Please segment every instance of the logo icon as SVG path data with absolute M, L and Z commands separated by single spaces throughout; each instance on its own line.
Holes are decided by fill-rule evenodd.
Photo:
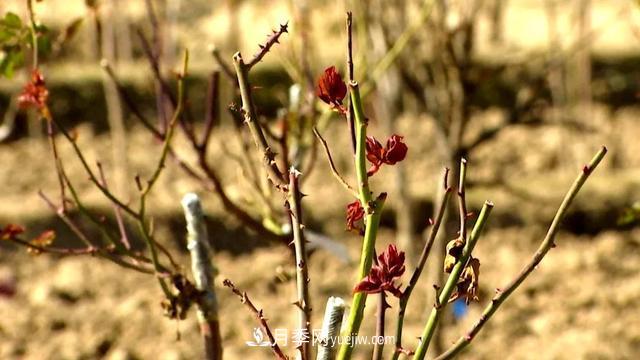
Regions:
M 261 329 L 259 328 L 254 328 L 253 332 L 253 336 L 255 341 L 248 341 L 245 343 L 249 346 L 256 347 L 256 346 L 260 347 L 271 346 L 270 342 L 266 340 Z

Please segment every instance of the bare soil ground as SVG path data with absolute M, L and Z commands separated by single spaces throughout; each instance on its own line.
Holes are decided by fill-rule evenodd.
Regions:
M 552 140 L 570 136 L 559 128 L 547 127 L 535 131 L 511 130 L 470 159 L 472 180 L 492 175 L 492 165 L 508 173 L 508 185 L 479 186 L 471 189 L 469 195 L 473 210 L 487 197 L 496 203 L 495 215 L 475 253 L 481 260 L 481 303 L 471 305 L 469 315 L 456 323 L 448 322 L 444 335 L 445 343 L 452 341 L 474 321 L 496 287 L 504 286 L 534 251 L 566 187 L 601 142 L 614 144 L 611 157 L 589 182 L 579 198 L 558 244 L 532 277 L 477 338 L 469 358 L 556 359 L 633 359 L 640 355 L 637 302 L 640 295 L 640 233 L 637 229 L 619 230 L 611 218 L 638 197 L 637 154 L 635 110 L 625 108 L 600 125 L 609 130 L 574 138 L 566 143 Z M 0 298 L 0 359 L 26 359 L 137 358 L 190 359 L 199 357 L 200 345 L 197 324 L 193 315 L 178 324 L 163 317 L 159 302 L 162 295 L 154 279 L 93 258 L 58 258 L 44 255 L 32 257 L 20 249 L 4 246 L 0 250 L 0 281 L 15 281 L 18 293 L 12 298 Z M 220 272 L 216 284 L 228 277 L 250 293 L 256 304 L 264 308 L 273 328 L 292 328 L 295 320 L 293 314 L 294 282 L 277 280 L 281 275 L 293 272 L 291 257 L 282 245 L 233 247 L 229 244 L 245 241 L 224 233 L 225 227 L 212 229 L 212 240 L 219 249 L 215 259 Z M 56 184 L 44 140 L 23 140 L 1 146 L 0 153 L 3 212 L 0 221 L 24 221 L 32 234 L 51 226 L 60 229 L 59 245 L 74 241 L 37 197 L 34 190 L 41 188 L 54 197 Z M 323 227 L 316 228 L 348 246 L 352 258 L 358 258 L 359 239 L 344 232 L 343 207 L 349 198 L 327 173 L 326 163 L 322 160 L 305 186 L 307 215 Z M 411 167 L 411 192 L 426 201 L 435 188 L 440 166 L 429 155 L 431 131 L 426 120 L 401 119 L 411 150 L 405 166 Z M 180 253 L 182 219 L 177 205 L 182 193 L 199 188 L 170 165 L 153 200 L 154 214 L 167 245 Z M 354 267 L 323 251 L 316 251 L 311 258 L 312 293 L 315 300 L 314 324 L 319 325 L 325 299 L 330 296 L 350 297 Z M 267 350 L 247 347 L 243 342 L 252 340 L 253 318 L 227 290 L 219 286 L 225 352 L 230 359 L 271 357 Z M 413 347 L 434 299 L 431 285 L 422 283 L 409 307 L 406 344 Z M 135 126 L 130 133 L 130 165 L 143 175 L 158 154 L 148 135 Z M 80 144 L 89 151 L 90 157 L 108 160 L 109 134 L 93 136 L 90 125 L 79 127 Z M 77 161 L 69 159 L 67 168 L 87 202 L 108 212 L 107 204 L 86 182 Z M 221 220 L 232 234 L 236 225 L 220 212 L 218 202 L 214 195 L 204 196 L 209 217 Z M 340 164 L 347 164 L 342 127 L 337 123 L 326 136 L 340 155 Z M 363 333 L 373 334 L 373 301 L 368 307 Z M 388 185 L 389 175 L 382 173 L 372 186 L 381 189 Z M 393 240 L 393 230 L 385 227 L 378 246 Z M 238 197 L 234 172 L 230 167 L 229 190 Z M 69 146 L 61 146 L 63 158 L 74 159 Z M 178 260 L 188 269 L 189 261 L 183 251 Z M 367 359 L 370 348 L 363 347 L 358 355 Z M 616 157 L 623 166 L 615 169 L 610 159 Z M 216 135 L 223 139 L 228 129 L 221 127 Z M 396 316 L 390 314 L 387 327 L 392 328 Z
M 601 144 L 608 144 L 611 153 L 578 197 L 555 248 L 525 284 L 481 332 L 464 359 L 640 359 L 640 229 L 618 227 L 615 223 L 625 207 L 640 199 L 640 147 L 637 140 L 639 108 L 614 109 L 596 103 L 592 124 L 598 131 L 578 134 L 553 126 L 509 130 L 474 153 L 470 160 L 470 179 L 480 184 L 469 190 L 470 207 L 476 211 L 485 199 L 492 199 L 497 206 L 475 254 L 481 261 L 481 304 L 472 304 L 466 317 L 458 321 L 448 320 L 443 335 L 446 347 L 476 320 L 495 289 L 504 285 L 528 261 L 573 177 Z M 160 306 L 161 292 L 153 278 L 119 268 L 110 263 L 87 257 L 30 256 L 23 250 L 0 243 L 0 284 L 15 284 L 17 292 L 13 297 L 0 297 L 0 359 L 199 359 L 201 347 L 195 313 L 179 323 L 164 318 Z M 261 243 L 241 229 L 238 223 L 224 214 L 215 195 L 202 192 L 207 213 L 214 224 L 210 229 L 217 252 L 215 257 L 226 359 L 270 359 L 269 351 L 243 345 L 253 339 L 254 320 L 235 297 L 221 286 L 222 279 L 230 278 L 264 309 L 273 328 L 294 328 L 294 281 L 281 279 L 294 270 L 289 252 L 281 245 Z M 57 197 L 53 165 L 45 139 L 26 138 L 0 145 L 0 224 L 15 222 L 27 225 L 30 236 L 53 226 L 59 234 L 56 244 L 71 245 L 76 241 L 37 196 L 38 189 Z M 306 216 L 313 221 L 313 228 L 346 245 L 352 258 L 357 258 L 361 240 L 344 232 L 344 206 L 350 199 L 330 175 L 322 156 L 308 183 L 304 184 Z M 409 170 L 410 193 L 422 202 L 426 213 L 442 169 L 436 155 L 432 131 L 426 118 L 399 118 L 399 133 L 405 135 L 410 151 L 405 165 Z M 174 166 L 167 167 L 153 196 L 151 207 L 160 236 L 169 248 L 180 254 L 177 259 L 188 270 L 179 200 L 185 192 L 201 189 Z M 480 56 L 517 57 L 545 47 L 547 36 L 542 5 L 532 1 L 517 1 L 506 16 L 509 31 L 502 51 L 480 46 Z M 594 28 L 609 29 L 596 38 L 592 49 L 599 55 L 638 53 L 637 39 L 629 29 L 640 13 L 622 1 L 594 1 Z M 310 261 L 314 328 L 320 325 L 324 302 L 329 295 L 350 298 L 356 265 L 344 263 L 325 251 L 316 251 Z M 133 125 L 128 133 L 130 174 L 148 174 L 159 153 L 158 145 L 140 128 Z M 405 344 L 414 347 L 435 298 L 431 283 L 422 282 L 409 305 Z M 224 15 L 212 15 L 193 24 L 199 35 L 186 39 L 197 58 L 208 64 L 206 44 L 226 40 Z M 67 170 L 89 207 L 109 213 L 109 203 L 89 185 L 69 146 L 60 146 Z M 78 129 L 80 143 L 91 159 L 101 159 L 111 173 L 111 144 L 108 133 L 99 133 L 86 121 Z M 232 137 L 230 128 L 218 129 L 211 154 L 224 170 L 226 187 L 233 199 L 243 199 L 242 176 L 231 161 L 222 157 L 220 142 Z M 243 43 L 255 50 L 255 39 L 263 39 L 264 29 L 288 17 L 286 6 L 274 6 L 272 12 L 265 12 Z M 338 123 L 325 134 L 342 169 L 350 169 L 346 136 Z M 50 0 L 39 5 L 49 19 L 62 23 L 85 12 L 77 6 L 54 12 Z M 80 82 L 77 64 L 59 67 L 55 76 Z M 380 190 L 390 187 L 392 176 L 386 168 L 374 179 L 373 188 Z M 374 334 L 374 299 L 367 306 L 363 333 Z M 490 109 L 479 115 L 478 124 L 486 124 L 500 116 L 500 110 Z M 378 247 L 395 240 L 391 223 L 383 229 Z M 341 47 L 331 46 L 318 57 L 324 60 L 340 58 Z M 571 28 L 569 5 L 562 7 L 561 33 Z M 392 301 L 386 328 L 394 327 L 397 303 Z M 255 19 L 255 9 L 242 5 L 242 19 Z M 372 348 L 362 347 L 357 354 L 359 359 L 369 358 Z M 21 9 L 17 1 L 7 1 L 7 10 Z M 0 88 L 17 88 L 20 81 L 1 84 Z M 372 131 L 379 136 L 384 132 L 373 122 Z M 101 76 L 95 65 L 92 77 Z M 325 17 L 327 12 L 318 11 L 317 18 Z

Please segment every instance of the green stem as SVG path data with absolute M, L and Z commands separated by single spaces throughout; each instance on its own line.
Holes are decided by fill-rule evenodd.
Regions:
M 554 240 L 559 228 L 559 226 L 573 200 L 590 175 L 595 169 L 604 157 L 607 151 L 606 147 L 603 147 L 594 157 L 589 164 L 585 166 L 567 193 L 558 209 L 552 222 L 544 239 L 531 260 L 521 271 L 515 279 L 502 290 L 498 290 L 491 302 L 487 305 L 480 318 L 467 333 L 459 338 L 449 350 L 437 357 L 437 360 L 451 359 L 471 343 L 472 340 L 501 305 L 521 284 L 535 269 L 550 249 L 554 247 Z
M 468 260 L 479 238 L 483 228 L 493 207 L 492 202 L 485 202 L 469 238 L 466 243 L 462 253 L 452 270 L 442 291 L 437 299 L 437 303 L 434 306 L 421 336 L 421 340 L 416 349 L 413 359 L 418 360 L 424 359 L 431 339 L 435 332 L 436 327 L 443 310 L 456 286 L 458 279 Z
M 166 297 L 171 298 L 171 292 L 168 287 L 164 278 L 159 275 L 160 265 L 157 249 L 156 242 L 151 233 L 150 225 L 146 218 L 146 203 L 147 197 L 155 183 L 156 183 L 161 173 L 164 168 L 167 155 L 170 148 L 170 144 L 173 136 L 176 123 L 181 114 L 184 107 L 184 80 L 187 70 L 189 55 L 188 51 L 185 51 L 184 55 L 182 72 L 178 77 L 178 96 L 177 105 L 170 123 L 165 137 L 161 155 L 155 170 L 148 182 L 146 188 L 141 192 L 139 204 L 138 223 L 141 234 L 150 252 L 152 262 L 156 271 L 158 281 Z
M 374 245 L 380 220 L 382 207 L 387 196 L 383 193 L 375 203 L 375 212 L 366 216 L 366 226 L 358 275 L 358 281 L 367 276 L 372 266 Z M 354 293 L 346 329 L 343 334 L 345 336 L 357 336 L 363 317 L 367 294 L 363 292 Z M 350 342 L 345 342 L 341 347 L 336 359 L 341 360 L 351 359 L 354 344 Z
M 32 43 L 32 54 L 33 58 L 32 63 L 32 69 L 38 69 L 38 38 L 36 26 L 35 13 L 33 9 L 33 0 L 27 0 L 27 7 L 30 23 L 30 32 Z
M 359 92 L 359 88 L 357 82 L 350 82 L 350 95 L 354 109 L 356 132 L 356 147 L 355 162 L 358 185 L 358 192 L 360 201 L 367 214 L 365 218 L 365 231 L 358 274 L 358 281 L 367 276 L 372 266 L 375 244 L 383 205 L 387 194 L 383 193 L 374 201 L 369 186 L 366 165 L 366 135 L 367 121 L 365 117 Z M 354 294 L 346 329 L 344 335 L 349 337 L 357 335 L 362 321 L 367 295 L 362 292 Z M 350 359 L 354 345 L 350 342 L 345 342 L 340 348 L 337 359 L 341 360 Z
M 428 237 L 420 257 L 419 261 L 399 302 L 399 309 L 397 322 L 396 326 L 395 351 L 392 356 L 392 360 L 397 360 L 401 354 L 402 348 L 402 340 L 404 321 L 407 305 L 413 290 L 417 284 L 429 256 L 444 217 L 447 206 L 452 190 L 448 185 L 448 173 L 449 169 L 445 169 L 444 184 L 444 189 L 438 210 Z
M 368 122 L 364 114 L 358 83 L 356 82 L 350 82 L 350 95 L 354 110 L 356 131 L 356 148 L 355 159 L 356 173 L 358 184 L 358 191 L 363 208 L 367 209 L 367 207 L 372 200 L 372 195 L 368 183 L 366 152 L 366 131 Z

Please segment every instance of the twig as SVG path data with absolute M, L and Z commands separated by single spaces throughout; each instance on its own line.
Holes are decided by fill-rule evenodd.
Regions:
M 56 126 L 72 146 L 77 156 L 86 172 L 89 177 L 89 179 L 103 194 L 106 197 L 112 202 L 116 204 L 132 217 L 134 218 L 138 218 L 139 214 L 126 204 L 116 197 L 116 196 L 103 186 L 89 166 L 87 161 L 75 138 L 67 131 L 57 119 L 53 118 L 52 119 Z
M 104 58 L 100 63 L 101 66 L 116 86 L 116 88 L 121 98 L 125 103 L 134 116 L 139 119 L 142 124 L 146 128 L 159 140 L 163 140 L 164 134 L 159 131 L 156 127 L 152 125 L 151 121 L 144 116 L 142 112 L 138 107 L 136 103 L 132 98 L 127 92 L 125 87 L 119 80 L 109 62 Z
M 353 41 L 352 28 L 352 13 L 349 11 L 346 18 L 347 46 L 347 71 L 349 83 L 355 81 L 354 76 L 354 69 L 353 56 L 352 45 Z M 348 110 L 346 114 L 347 123 L 349 130 L 353 153 L 357 152 L 356 151 L 356 135 L 354 121 L 354 111 L 352 102 L 350 96 L 348 99 Z
M 449 168 L 445 168 L 444 177 L 444 191 L 441 198 L 437 212 L 430 230 L 428 238 L 424 246 L 417 265 L 404 292 L 399 302 L 399 309 L 396 329 L 395 344 L 396 350 L 392 357 L 393 360 L 397 360 L 402 350 L 402 338 L 405 314 L 409 299 L 421 275 L 434 243 L 443 220 L 452 190 L 448 183 Z
M 59 157 L 54 134 L 54 130 L 51 119 L 51 114 L 48 106 L 45 104 L 40 110 L 41 116 L 46 120 L 47 134 L 54 159 L 55 166 L 57 174 L 60 189 L 61 203 L 62 211 L 66 210 L 66 202 L 64 182 L 61 175 L 62 167 L 61 161 Z M 38 62 L 39 57 L 38 38 L 37 26 L 35 14 L 33 7 L 33 0 L 26 0 L 29 19 L 29 29 L 32 47 L 32 67 L 33 71 L 37 70 L 39 65 Z
M 27 0 L 27 9 L 29 17 L 30 23 L 30 31 L 32 46 L 32 68 L 37 70 L 38 66 L 38 58 L 39 54 L 38 45 L 38 36 L 36 28 L 37 28 L 35 13 L 33 9 L 33 0 Z
M 177 162 L 178 166 L 190 176 L 204 185 L 208 189 L 215 192 L 221 200 L 225 209 L 231 213 L 248 226 L 262 235 L 273 237 L 275 235 L 264 228 L 261 223 L 255 220 L 247 213 L 239 207 L 228 197 L 216 172 L 207 164 L 205 151 L 201 149 L 197 149 L 200 167 L 205 174 L 206 179 L 199 174 L 181 158 L 170 145 L 168 151 L 169 155 Z M 164 142 L 166 134 L 162 133 L 154 127 L 148 119 L 139 110 L 133 100 L 128 94 L 126 90 L 118 80 L 112 69 L 107 63 L 102 63 L 105 70 L 114 81 L 122 99 L 132 112 L 151 133 L 159 140 Z
M 381 291 L 379 295 L 379 299 L 376 320 L 376 341 L 374 345 L 374 349 L 372 359 L 375 360 L 382 360 L 384 345 L 385 321 L 385 316 L 386 310 L 389 306 L 386 301 L 386 295 L 384 291 Z
M 570 205 L 586 181 L 602 160 L 607 152 L 607 148 L 603 146 L 593 158 L 588 165 L 585 165 L 567 193 L 556 213 L 544 239 L 530 261 L 510 283 L 506 287 L 499 289 L 494 297 L 484 310 L 480 318 L 467 333 L 459 338 L 452 347 L 436 358 L 439 360 L 451 359 L 466 347 L 475 337 L 486 323 L 504 302 L 522 283 L 535 269 L 545 256 L 555 245 L 554 241 L 562 221 Z
M 262 330 L 266 334 L 269 339 L 271 348 L 275 355 L 277 359 L 282 360 L 287 360 L 287 358 L 282 351 L 278 345 L 270 329 L 262 309 L 257 309 L 255 305 L 251 301 L 247 293 L 246 292 L 242 292 L 238 289 L 235 286 L 228 278 L 223 281 L 224 286 L 228 287 L 234 293 L 239 297 L 241 302 L 247 306 L 256 318 Z
M 275 44 L 279 43 L 279 39 L 281 35 L 288 32 L 288 23 L 286 23 L 282 25 L 281 24 L 278 30 L 273 30 L 271 35 L 268 38 L 264 45 L 259 45 L 260 49 L 254 56 L 249 63 L 246 64 L 248 71 L 263 58 Z
M 55 212 L 60 219 L 68 226 L 71 231 L 87 245 L 86 249 L 84 253 L 90 253 L 89 249 L 97 249 L 92 254 L 100 255 L 113 262 L 124 267 L 130 268 L 143 273 L 151 274 L 155 271 L 139 266 L 139 265 L 129 263 L 108 252 L 98 252 L 99 248 L 95 247 L 85 234 L 81 231 L 78 225 L 74 223 L 72 219 L 70 219 L 66 213 L 62 213 L 42 191 L 39 191 L 38 194 L 51 210 Z M 64 252 L 72 249 L 59 249 L 62 251 L 56 251 L 56 253 L 64 255 L 70 255 Z M 162 268 L 163 273 L 166 273 L 166 269 Z M 75 254 L 73 249 L 71 255 Z M 51 248 L 48 247 L 44 250 L 51 249 Z M 142 260 L 148 261 L 146 258 Z M 82 255 L 82 252 L 78 253 Z
M 467 227 L 466 223 L 468 215 L 466 203 L 465 184 L 467 165 L 467 159 L 462 158 L 460 162 L 459 185 L 458 184 L 459 214 L 460 226 L 459 235 L 463 242 L 467 240 Z
M 267 170 L 270 179 L 276 187 L 282 190 L 286 187 L 285 177 L 278 167 L 275 160 L 275 154 L 269 145 L 265 137 L 264 132 L 259 123 L 251 93 L 251 86 L 248 77 L 249 66 L 245 64 L 239 51 L 233 58 L 241 94 L 243 115 L 246 122 L 249 128 L 257 148 L 262 152 L 263 158 L 263 162 Z
M 79 226 L 70 218 L 66 212 L 62 212 L 41 190 L 37 193 L 40 197 L 47 205 L 69 228 L 88 248 L 94 248 L 95 246 L 89 239 L 81 230 Z
M 255 189 L 261 196 L 264 202 L 268 202 L 266 191 L 261 185 L 260 178 L 258 174 L 257 169 L 254 163 L 254 159 L 251 156 L 251 152 L 252 146 L 249 139 L 248 139 L 243 130 L 243 120 L 241 115 L 239 112 L 235 111 L 230 108 L 229 111 L 233 119 L 232 123 L 235 134 L 241 147 L 241 154 L 243 162 L 243 166 L 249 175 L 249 181 Z
M 205 106 L 206 108 L 205 119 L 205 123 L 202 137 L 199 146 L 202 150 L 205 154 L 209 143 L 213 128 L 219 120 L 219 114 L 220 108 L 219 103 L 220 75 L 220 71 L 215 71 L 210 74 Z
M 296 303 L 299 309 L 299 316 L 298 329 L 308 335 L 311 335 L 311 306 L 309 292 L 309 280 L 306 246 L 306 241 L 304 235 L 302 220 L 302 211 L 301 204 L 302 194 L 300 190 L 298 181 L 300 174 L 293 166 L 289 171 L 289 195 L 288 204 L 292 228 L 293 242 L 295 250 L 296 263 L 297 295 L 298 297 Z M 310 342 L 303 342 L 298 349 L 300 359 L 305 360 L 310 358 L 311 354 Z
M 369 72 L 370 74 L 363 85 L 362 91 L 363 97 L 368 95 L 375 87 L 378 80 L 397 59 L 413 37 L 416 34 L 420 31 L 431 13 L 434 1 L 432 0 L 425 0 L 421 9 L 419 16 L 414 23 L 407 27 L 400 35 L 393 45 L 380 61 L 374 65 L 373 69 Z
M 359 197 L 358 192 L 351 187 L 345 179 L 341 176 L 336 167 L 331 154 L 327 143 L 325 139 L 321 135 L 318 131 L 316 127 L 313 127 L 313 132 L 323 146 L 331 169 L 334 176 L 349 192 L 357 198 Z
M 217 360 L 222 359 L 222 346 L 218 316 L 218 304 L 213 281 L 215 270 L 211 262 L 209 240 L 200 201 L 197 195 L 193 193 L 187 193 L 182 200 L 182 205 L 184 210 L 187 226 L 188 238 L 187 247 L 190 253 L 192 266 L 192 271 L 197 289 L 202 292 L 202 298 L 197 302 L 198 312 L 198 320 L 204 344 L 206 360 Z
M 121 237 L 121 241 L 124 246 L 128 251 L 131 247 L 126 230 L 122 216 L 121 209 L 115 204 L 113 204 L 114 211 L 119 230 Z M 103 168 L 100 162 L 98 162 L 97 165 L 100 178 L 104 187 L 108 190 L 108 186 L 105 174 L 104 173 Z
M 224 59 L 215 45 L 210 46 L 210 52 L 224 74 L 225 74 L 234 84 L 237 78 L 235 73 L 229 65 Z
M 153 51 L 142 31 L 143 30 L 137 27 L 137 33 L 143 46 L 142 47 L 150 65 L 153 74 L 159 88 L 159 96 L 160 102 L 165 95 L 175 112 L 178 100 L 172 91 L 171 88 L 167 82 L 163 77 L 160 68 L 159 57 L 155 56 Z M 189 140 L 190 142 L 197 143 L 192 125 L 193 123 L 193 117 L 189 111 L 186 104 L 183 104 L 183 110 L 180 116 L 179 124 L 183 132 Z M 162 105 L 159 103 L 159 110 L 162 111 Z
M 157 166 L 147 183 L 146 187 L 141 191 L 139 203 L 138 219 L 139 228 L 151 255 L 151 259 L 155 268 L 157 272 L 159 268 L 159 261 L 156 248 L 158 244 L 151 236 L 150 225 L 146 220 L 146 201 L 147 197 L 160 175 L 164 168 L 164 164 L 169 150 L 176 123 L 181 115 L 184 104 L 184 79 L 187 73 L 189 57 L 189 52 L 185 50 L 184 54 L 182 71 L 178 76 L 178 98 L 173 117 L 168 125 L 167 131 L 164 142 L 160 158 Z M 167 298 L 171 298 L 171 294 L 163 278 L 158 277 L 158 280 Z M 169 254 L 166 250 L 164 254 Z
M 424 359 L 431 339 L 435 331 L 437 324 L 442 312 L 450 298 L 452 293 L 456 286 L 463 269 L 467 263 L 484 227 L 493 206 L 492 202 L 485 202 L 472 231 L 470 236 L 465 245 L 461 255 L 456 262 L 440 294 L 437 298 L 425 327 L 420 338 L 421 339 L 415 352 L 413 359 L 418 360 Z
M 116 249 L 123 250 L 123 246 L 120 242 L 116 241 L 116 237 L 110 234 L 111 227 L 105 226 L 104 221 L 100 219 L 94 215 L 85 207 L 80 198 L 78 194 L 66 173 L 67 172 L 62 171 L 61 173 L 66 185 L 69 189 L 69 191 L 78 210 L 81 214 L 89 219 L 99 230 L 107 241 Z M 86 245 L 91 245 L 91 243 L 84 242 L 88 244 Z

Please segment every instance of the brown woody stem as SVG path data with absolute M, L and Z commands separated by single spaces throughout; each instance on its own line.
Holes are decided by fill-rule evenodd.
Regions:
M 249 79 L 249 66 L 245 64 L 239 51 L 233 57 L 233 59 L 241 95 L 243 115 L 246 122 L 249 128 L 255 143 L 258 148 L 262 153 L 263 161 L 268 173 L 269 179 L 273 182 L 275 186 L 281 189 L 286 186 L 285 179 L 282 171 L 279 169 L 275 160 L 275 153 L 269 145 L 259 122 L 253 101 Z
M 306 246 L 306 242 L 303 231 L 301 201 L 302 195 L 299 188 L 299 173 L 295 168 L 291 168 L 289 172 L 289 201 L 293 240 L 295 249 L 297 284 L 297 297 L 296 304 L 299 308 L 299 318 L 298 327 L 304 334 L 311 335 L 311 308 L 309 292 L 309 279 Z M 310 350 L 311 350 L 309 341 L 302 343 L 298 349 L 299 353 L 299 358 L 303 360 L 309 359 L 311 355 Z
M 247 293 L 246 292 L 242 292 L 238 289 L 235 286 L 228 278 L 223 281 L 223 285 L 231 289 L 231 291 L 239 297 L 241 302 L 246 305 L 256 318 L 262 330 L 267 336 L 270 342 L 271 349 L 278 360 L 287 360 L 287 358 L 282 351 L 277 343 L 269 326 L 267 322 L 262 309 L 257 309 L 255 305 L 251 301 Z
M 382 358 L 384 346 L 385 320 L 385 316 L 386 310 L 389 306 L 386 301 L 386 296 L 384 291 L 381 291 L 379 295 L 379 300 L 377 312 L 376 323 L 376 336 L 372 358 L 374 360 L 381 360 Z
M 341 176 L 336 167 L 331 154 L 330 150 L 326 141 L 314 126 L 313 131 L 315 135 L 322 144 L 326 154 L 332 173 L 336 178 L 343 186 L 348 191 L 354 196 L 358 199 L 359 195 L 358 192 L 351 187 L 345 179 Z
M 600 151 L 595 155 L 589 164 L 584 166 L 582 170 L 565 196 L 560 206 L 557 211 L 544 239 L 530 261 L 512 281 L 505 287 L 497 292 L 494 297 L 484 310 L 480 318 L 467 333 L 459 338 L 452 347 L 436 358 L 439 360 L 451 359 L 469 345 L 485 324 L 504 302 L 522 283 L 535 269 L 545 256 L 554 246 L 554 241 L 560 225 L 570 205 L 588 178 L 605 156 L 607 151 L 606 147 L 602 147 Z

